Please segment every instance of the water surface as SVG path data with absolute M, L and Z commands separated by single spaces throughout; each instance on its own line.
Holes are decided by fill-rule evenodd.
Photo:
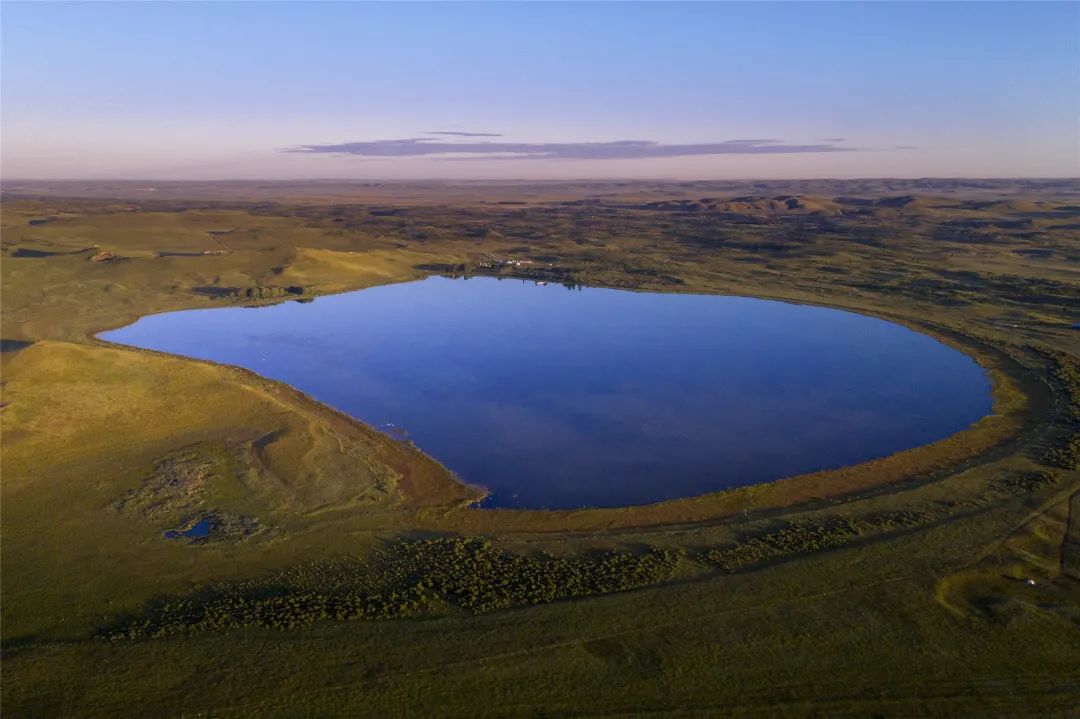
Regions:
M 565 508 L 637 504 L 691 495 L 864 461 L 944 438 L 986 415 L 991 405 L 989 381 L 970 357 L 903 326 L 849 312 L 741 297 L 640 293 L 475 277 L 467 280 L 435 278 L 260 308 L 228 308 L 162 313 L 100 336 L 111 341 L 242 366 L 291 385 L 394 436 L 404 435 L 467 481 L 491 490 L 486 506 Z
M 213 524 L 210 518 L 203 518 L 193 524 L 188 528 L 183 530 L 169 530 L 164 533 L 165 538 L 170 539 L 184 538 L 197 539 L 202 539 L 207 538 L 213 528 Z

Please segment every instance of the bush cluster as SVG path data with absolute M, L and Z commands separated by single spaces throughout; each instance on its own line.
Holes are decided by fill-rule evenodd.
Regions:
M 444 602 L 478 613 L 581 596 L 623 591 L 661 582 L 675 573 L 682 556 L 679 551 L 652 547 L 641 554 L 613 551 L 596 557 L 556 558 L 548 556 L 530 557 L 503 551 L 484 539 L 446 538 L 399 543 L 377 554 L 369 563 L 352 560 L 318 563 L 291 569 L 263 581 L 217 585 L 184 597 L 170 597 L 137 618 L 129 618 L 102 632 L 101 637 L 113 640 L 184 635 L 250 626 L 289 629 L 324 620 L 387 619 L 413 617 L 431 613 Z
M 1066 415 L 1068 423 L 1080 423 L 1080 364 L 1072 357 L 1063 353 L 1052 353 L 1055 364 L 1053 375 L 1065 388 L 1067 400 Z M 1080 432 L 1075 432 L 1059 446 L 1048 451 L 1044 458 L 1047 463 L 1068 469 L 1080 470 Z
M 838 547 L 844 545 L 861 536 L 893 528 L 925 524 L 934 519 L 933 513 L 910 510 L 900 510 L 859 518 L 841 516 L 817 523 L 803 522 L 793 522 L 777 530 L 744 540 L 732 546 L 712 549 L 705 553 L 705 559 L 712 564 L 728 572 L 735 572 L 748 567 L 784 557 Z
M 1021 495 L 1037 491 L 1046 485 L 1056 483 L 1059 478 L 1054 472 L 1030 472 L 1008 477 L 1002 482 L 1003 489 L 1011 493 Z
M 659 582 L 671 576 L 680 561 L 680 552 L 653 547 L 641 554 L 613 551 L 594 558 L 573 558 L 531 557 L 509 553 L 498 549 L 485 540 L 438 539 L 404 545 L 401 561 L 422 576 L 423 585 L 438 596 L 475 612 L 484 612 L 518 605 L 544 603 L 572 597 L 623 591 Z
M 1054 377 L 1064 385 L 1066 392 L 1068 404 L 1067 412 L 1069 419 L 1080 422 L 1080 363 L 1074 358 L 1064 353 L 1050 353 L 1055 363 L 1052 373 Z
M 1080 470 L 1080 433 L 1076 433 L 1061 446 L 1050 450 L 1045 454 L 1045 459 L 1048 463 L 1068 469 L 1076 470 Z

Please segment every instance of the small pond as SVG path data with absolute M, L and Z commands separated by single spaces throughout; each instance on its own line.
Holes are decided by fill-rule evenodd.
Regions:
M 170 539 L 186 538 L 193 539 L 204 539 L 208 537 L 213 528 L 212 521 L 208 518 L 204 518 L 197 521 L 185 530 L 169 530 L 164 533 L 165 538 Z
M 839 310 L 742 297 L 651 293 L 544 285 L 512 279 L 432 277 L 424 280 L 257 308 L 236 307 L 160 314 L 100 336 L 110 341 L 245 367 L 293 386 L 396 437 L 407 437 L 466 481 L 489 488 L 488 507 L 563 508 L 639 504 L 692 495 L 865 461 L 940 439 L 965 428 L 991 410 L 989 377 L 970 357 L 931 338 L 894 323 Z

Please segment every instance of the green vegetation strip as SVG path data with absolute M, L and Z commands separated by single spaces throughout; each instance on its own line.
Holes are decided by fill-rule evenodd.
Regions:
M 653 547 L 640 554 L 614 551 L 599 556 L 568 559 L 516 555 L 497 548 L 484 539 L 448 538 L 399 543 L 381 552 L 368 563 L 357 560 L 313 564 L 280 573 L 269 580 L 217 585 L 184 597 L 170 597 L 141 617 L 124 620 L 99 635 L 110 640 L 190 635 L 206 631 L 223 631 L 253 625 L 287 630 L 323 620 L 384 619 L 412 617 L 433 613 L 442 602 L 477 613 L 518 606 L 635 589 L 668 580 L 676 571 L 683 556 L 678 551 Z
M 792 522 L 777 530 L 747 539 L 732 546 L 710 550 L 704 555 L 708 562 L 728 572 L 735 572 L 773 560 L 843 546 L 861 537 L 889 530 L 926 524 L 937 517 L 931 512 L 897 511 L 880 514 L 870 518 L 838 517 L 819 522 Z
M 1071 420 L 1080 421 L 1080 363 L 1073 357 L 1067 354 L 1059 352 L 1049 353 L 1056 363 L 1052 373 L 1054 377 L 1064 385 L 1066 392 L 1068 404 L 1067 414 Z
M 1074 426 L 1080 423 L 1080 364 L 1072 356 L 1062 353 L 1052 353 L 1051 357 L 1056 362 L 1052 374 L 1064 386 L 1067 400 L 1066 414 L 1066 422 Z M 1072 470 L 1080 470 L 1080 431 L 1074 431 L 1071 436 L 1065 439 L 1060 446 L 1050 449 L 1044 459 L 1050 464 Z
M 778 529 L 745 539 L 733 545 L 708 550 L 703 554 L 706 562 L 725 571 L 733 573 L 771 562 L 847 545 L 861 539 L 876 537 L 892 532 L 923 526 L 977 506 L 969 501 L 955 501 L 935 507 L 889 511 L 863 516 L 842 516 L 813 521 L 793 521 Z M 1005 494 L 1022 496 L 1039 490 L 1058 481 L 1057 473 L 1040 471 L 1004 476 L 980 497 L 986 502 L 991 502 Z
M 1072 436 L 1063 446 L 1052 449 L 1046 454 L 1046 460 L 1050 463 L 1067 469 L 1080 470 L 1080 432 Z

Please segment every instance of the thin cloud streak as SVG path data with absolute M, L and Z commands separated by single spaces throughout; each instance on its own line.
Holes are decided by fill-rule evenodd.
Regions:
M 473 132 L 459 131 L 430 131 L 423 134 L 430 135 L 453 136 L 460 137 L 502 137 L 502 133 Z
M 706 155 L 827 153 L 856 151 L 864 148 L 840 147 L 833 141 L 808 144 L 789 144 L 777 139 L 739 139 L 720 142 L 685 144 L 666 144 L 644 140 L 623 140 L 599 142 L 541 143 L 477 141 L 448 142 L 430 138 L 406 138 L 402 139 L 303 145 L 285 150 L 292 153 L 344 155 L 387 158 L 396 157 L 447 156 L 443 159 L 469 160 L 484 159 L 533 159 L 537 160 L 566 159 L 597 160 L 663 158 Z

